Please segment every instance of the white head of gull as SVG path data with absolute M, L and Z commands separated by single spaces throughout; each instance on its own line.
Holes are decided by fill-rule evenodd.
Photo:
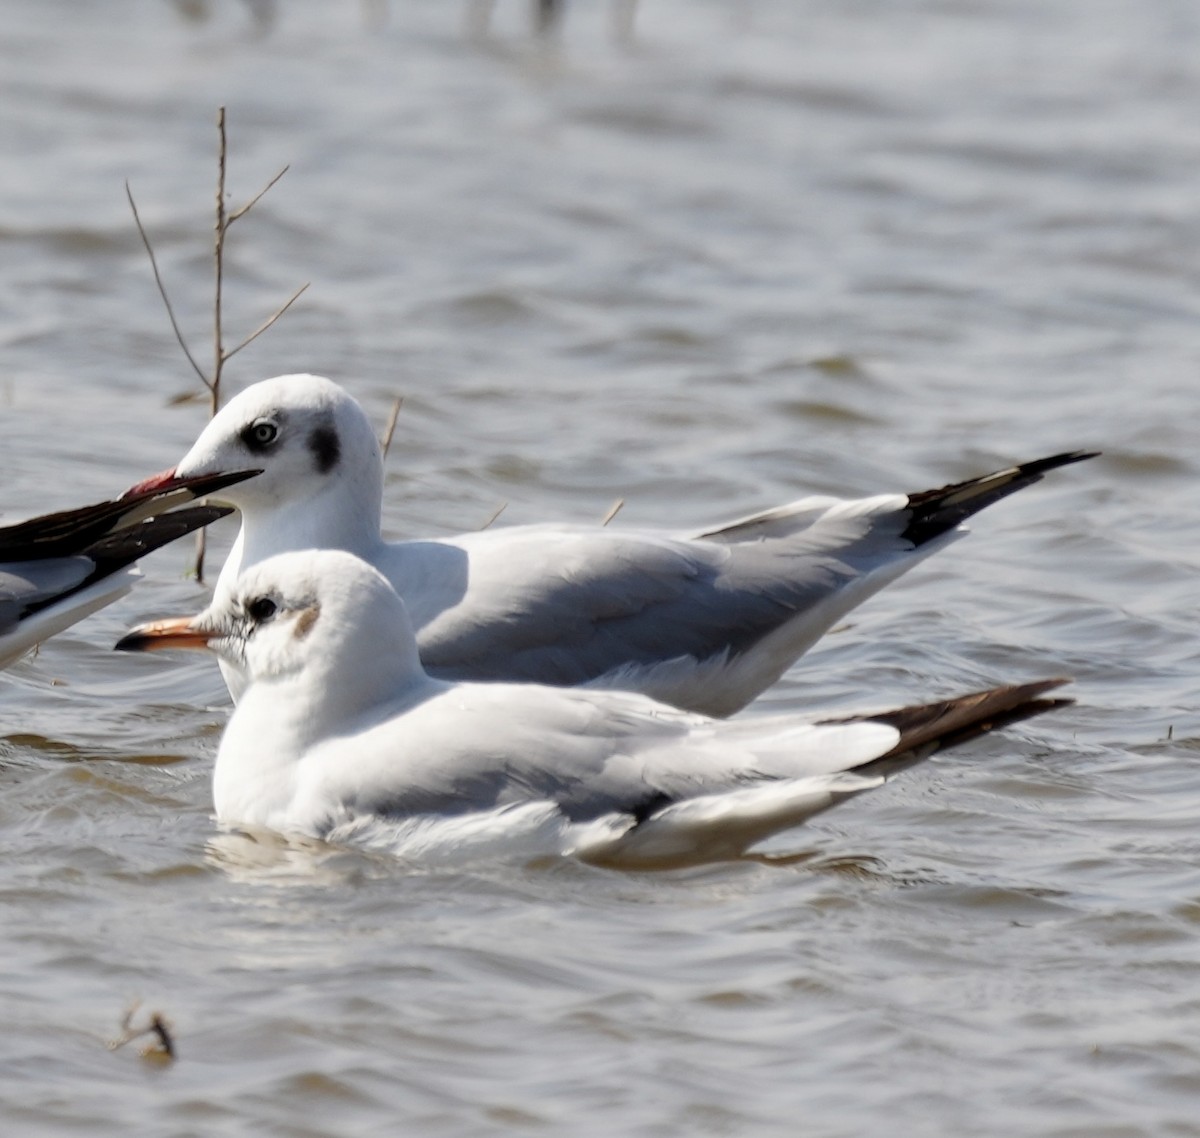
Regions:
M 210 646 L 250 680 L 221 741 L 214 773 L 214 801 L 219 821 L 309 838 L 361 842 L 406 856 L 508 847 L 524 855 L 572 853 L 592 861 L 622 866 L 665 867 L 735 857 L 765 838 L 872 786 L 942 748 L 1059 705 L 1041 696 L 1064 680 L 999 688 L 938 703 L 872 715 L 722 721 L 667 707 L 635 693 L 524 684 L 447 682 L 426 675 L 403 603 L 382 574 L 343 551 L 310 551 L 273 557 L 244 572 L 234 590 L 191 621 L 162 622 L 135 630 L 117 646 L 128 649 Z
M 379 530 L 383 472 L 379 445 L 363 409 L 340 386 L 320 376 L 292 375 L 262 381 L 241 392 L 211 421 L 175 470 L 178 476 L 216 473 L 247 466 L 262 467 L 261 476 L 222 495 L 242 512 L 242 531 L 218 581 L 218 595 L 229 595 L 240 572 L 277 553 L 310 548 L 347 550 L 369 562 L 401 593 L 409 609 L 424 666 L 435 676 L 448 679 L 527 681 L 561 686 L 592 685 L 638 691 L 676 706 L 722 716 L 733 713 L 763 691 L 848 611 L 937 550 L 964 534 L 963 519 L 1056 468 L 1089 456 L 1083 453 L 1062 454 L 933 491 L 845 500 L 813 496 L 695 534 L 570 524 L 503 527 L 447 538 L 385 543 Z M 222 664 L 235 698 L 245 683 L 237 666 Z

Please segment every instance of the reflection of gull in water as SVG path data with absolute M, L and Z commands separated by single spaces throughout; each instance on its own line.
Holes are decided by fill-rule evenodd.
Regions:
M 230 828 L 217 831 L 205 843 L 205 854 L 207 861 L 235 880 L 284 886 L 319 884 L 323 886 L 336 886 L 362 880 L 364 874 L 389 876 L 395 873 L 395 859 L 386 854 L 334 845 L 318 840 L 292 836 L 287 837 L 264 830 L 247 831 Z
M 248 466 L 263 467 L 262 475 L 221 495 L 242 511 L 242 530 L 218 582 L 217 596 L 230 592 L 240 571 L 280 552 L 312 548 L 346 549 L 374 565 L 405 598 L 425 668 L 438 678 L 519 681 L 568 686 L 590 683 L 642 692 L 668 703 L 714 715 L 730 715 L 763 691 L 843 615 L 929 555 L 963 535 L 962 521 L 1004 496 L 1038 481 L 1045 471 L 1089 456 L 1079 453 L 1054 456 L 942 489 L 853 500 L 813 496 L 697 534 L 567 524 L 500 527 L 457 537 L 386 543 L 380 533 L 383 470 L 378 441 L 361 407 L 337 385 L 321 377 L 297 375 L 263 381 L 238 394 L 209 424 L 173 473 L 180 476 L 218 473 Z M 222 665 L 235 696 L 243 684 L 235 664 Z
M 236 590 L 190 621 L 160 622 L 133 631 L 118 647 L 210 646 L 243 668 L 251 681 L 222 738 L 214 773 L 214 802 L 219 821 L 334 841 L 357 841 L 417 858 L 469 851 L 476 856 L 570 852 L 591 861 L 626 866 L 671 866 L 735 857 L 765 838 L 873 786 L 938 750 L 1059 705 L 1041 696 L 1063 680 L 1000 688 L 933 704 L 868 715 L 721 721 L 666 707 L 634 693 L 495 683 L 444 682 L 423 671 L 404 605 L 381 574 L 346 552 L 309 552 L 271 558 L 242 575 Z
M 252 476 L 250 471 L 156 482 L 152 488 L 134 487 L 119 499 L 63 511 L 0 528 L 0 668 L 9 665 L 37 644 L 127 593 L 137 574 L 132 564 L 140 557 L 230 512 L 227 508 L 198 506 L 167 513 L 170 509 Z

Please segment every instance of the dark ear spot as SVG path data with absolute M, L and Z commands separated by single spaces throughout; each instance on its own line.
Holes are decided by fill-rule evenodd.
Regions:
M 340 444 L 335 430 L 329 426 L 320 426 L 313 429 L 309 436 L 308 442 L 309 448 L 314 456 L 318 471 L 323 474 L 327 473 L 335 467 L 340 459 Z

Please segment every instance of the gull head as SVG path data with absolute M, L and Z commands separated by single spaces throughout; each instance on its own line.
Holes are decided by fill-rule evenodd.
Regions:
M 195 617 L 153 622 L 136 627 L 115 646 L 120 650 L 141 651 L 206 647 L 244 671 L 253 685 L 298 678 L 311 687 L 313 699 L 324 699 L 341 690 L 376 700 L 386 699 L 423 674 L 414 635 L 405 607 L 389 582 L 371 566 L 352 554 L 329 549 L 283 553 L 259 563 L 242 573 L 232 590 L 219 593 L 210 607 Z
M 175 469 L 176 478 L 254 468 L 262 469 L 258 477 L 223 492 L 221 498 L 248 514 L 302 506 L 327 514 L 333 526 L 349 505 L 377 524 L 382 490 L 382 458 L 378 440 L 361 406 L 335 382 L 316 375 L 296 374 L 266 379 L 240 392 L 213 418 Z

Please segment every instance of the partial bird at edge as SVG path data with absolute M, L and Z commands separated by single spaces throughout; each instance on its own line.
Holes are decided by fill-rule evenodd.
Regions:
M 38 644 L 129 592 L 137 573 L 132 565 L 141 557 L 231 512 L 230 507 L 205 505 L 172 509 L 253 476 L 257 472 L 245 470 L 220 475 L 173 479 L 150 490 L 136 485 L 119 498 L 40 516 L 0 528 L 0 669 L 8 666 Z

